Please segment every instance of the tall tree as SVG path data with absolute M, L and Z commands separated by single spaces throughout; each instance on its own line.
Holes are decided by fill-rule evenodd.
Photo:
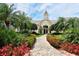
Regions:
M 10 25 L 12 25 L 16 28 L 20 29 L 21 30 L 27 30 L 31 29 L 31 18 L 26 15 L 25 12 L 17 11 L 19 10 L 16 11 L 14 7 L 13 8 L 14 4 L 9 5 L 4 3 L 1 3 L 0 6 L 0 21 L 1 23 L 0 24 L 4 23 L 2 24 L 4 24 L 6 28 L 10 28 Z M 2 26 L 2 25 L 1 24 L 1 26 Z
M 15 21 L 14 19 L 14 24 L 16 25 L 14 25 L 17 29 L 17 27 L 22 31 L 32 30 L 31 29 L 32 24 L 31 21 L 32 19 L 25 14 L 25 13 L 20 11 L 18 15 L 17 15 L 19 19 L 20 20 Z
M 31 29 L 32 30 L 37 30 L 37 25 L 33 23 Z
M 0 21 L 4 23 L 7 28 L 9 28 L 9 27 L 11 23 L 11 19 L 12 21 L 15 17 L 16 19 L 16 12 L 17 14 L 16 10 L 14 13 L 14 7 L 13 9 L 14 4 L 10 5 L 4 3 L 0 3 Z
M 57 32 L 66 30 L 65 29 L 65 18 L 61 17 L 59 17 L 58 21 L 56 23 L 51 26 L 51 30 L 55 30 Z

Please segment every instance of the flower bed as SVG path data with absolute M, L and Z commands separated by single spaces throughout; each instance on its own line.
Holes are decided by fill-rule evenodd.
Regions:
M 53 47 L 58 48 L 60 48 L 60 46 L 58 46 L 62 43 L 60 41 L 57 37 L 49 35 L 47 36 L 47 40 Z
M 61 49 L 62 49 L 74 54 L 79 55 L 79 44 L 68 43 L 64 43 L 60 45 Z
M 12 55 L 17 56 L 22 56 L 26 54 L 29 55 L 29 52 L 30 50 L 33 46 L 36 40 L 34 35 L 29 35 L 31 36 L 24 35 L 20 33 L 17 33 L 11 30 L 5 29 L 0 29 L 0 56 L 14 56 Z
M 47 38 L 47 40 L 53 47 L 58 48 L 61 50 L 64 50 L 72 54 L 79 55 L 79 44 L 72 43 L 68 42 L 62 42 L 56 37 L 58 36 L 48 35 Z
M 11 44 L 3 46 L 0 50 L 0 56 L 21 56 L 25 55 L 25 53 L 29 53 L 30 49 L 31 48 L 27 47 L 29 45 L 25 44 L 22 44 L 16 47 L 15 47 Z M 30 54 L 28 54 L 28 55 L 29 55 Z

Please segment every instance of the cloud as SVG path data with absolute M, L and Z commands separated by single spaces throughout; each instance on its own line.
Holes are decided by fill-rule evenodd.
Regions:
M 17 10 L 21 10 L 25 12 L 35 20 L 43 19 L 43 15 L 46 9 L 48 12 L 50 20 L 51 19 L 56 19 L 60 16 L 66 17 L 73 16 L 79 16 L 79 7 L 78 9 L 79 5 L 79 4 L 75 3 L 77 4 L 72 3 L 68 4 L 69 3 L 51 3 L 47 4 L 39 3 L 29 3 L 25 4 L 15 4 Z

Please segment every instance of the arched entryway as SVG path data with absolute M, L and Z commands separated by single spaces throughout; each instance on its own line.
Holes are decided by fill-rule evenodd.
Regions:
M 49 26 L 45 25 L 43 27 L 43 33 L 46 34 L 48 33 L 48 27 Z

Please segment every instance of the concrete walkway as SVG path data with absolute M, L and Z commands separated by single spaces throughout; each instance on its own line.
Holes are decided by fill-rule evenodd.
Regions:
M 31 56 L 65 56 L 65 55 L 61 53 L 61 52 L 57 50 L 49 44 L 47 40 L 46 39 L 46 35 L 42 35 L 44 36 L 38 37 L 33 49 L 29 52 L 31 52 Z

